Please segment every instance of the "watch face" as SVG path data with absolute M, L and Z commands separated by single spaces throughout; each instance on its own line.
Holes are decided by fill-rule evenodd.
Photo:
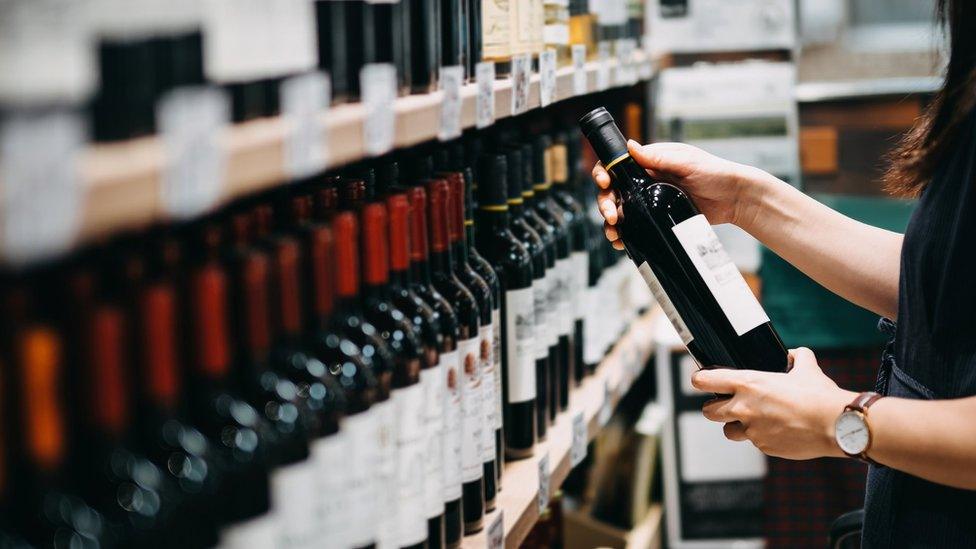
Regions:
M 866 450 L 870 440 L 869 431 L 862 415 L 853 411 L 846 411 L 839 416 L 835 424 L 835 437 L 839 446 L 845 453 L 855 455 L 860 454 Z

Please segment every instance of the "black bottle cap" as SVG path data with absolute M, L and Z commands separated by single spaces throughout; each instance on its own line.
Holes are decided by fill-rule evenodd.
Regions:
M 422 154 L 405 163 L 406 176 L 408 185 L 413 185 L 422 183 L 433 176 L 434 164 L 431 155 L 427 154 Z
M 546 135 L 539 135 L 532 139 L 532 183 L 537 185 L 550 182 L 547 172 L 547 150 L 551 145 L 551 139 Z
M 507 164 L 507 198 L 510 200 L 522 200 L 523 175 L 522 160 L 522 154 L 520 148 L 511 148 L 505 152 Z
M 609 112 L 604 107 L 598 107 L 579 120 L 579 125 L 584 135 L 590 143 L 602 163 L 607 164 L 628 153 L 627 142 Z
M 447 148 L 442 146 L 436 149 L 433 154 L 433 167 L 438 171 L 457 171 L 452 168 L 451 156 Z
M 507 204 L 508 194 L 508 163 L 504 154 L 488 154 L 480 157 L 478 164 L 478 171 L 482 180 L 477 190 L 479 207 L 496 206 L 502 206 Z
M 464 145 L 460 140 L 456 140 L 448 146 L 449 162 L 450 169 L 453 171 L 463 171 L 468 165 L 466 161 L 466 157 Z
M 392 190 L 399 185 L 400 175 L 399 163 L 393 160 L 389 160 L 380 163 L 376 169 L 376 195 L 383 195 Z

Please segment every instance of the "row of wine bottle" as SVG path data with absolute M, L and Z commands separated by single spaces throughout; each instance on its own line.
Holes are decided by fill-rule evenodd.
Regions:
M 84 251 L 59 263 L 2 275 L 0 355 L 0 546 L 145 547 L 458 547 L 464 535 L 480 530 L 500 491 L 504 461 L 529 457 L 559 412 L 570 407 L 571 388 L 591 372 L 623 326 L 606 324 L 608 307 L 627 307 L 619 289 L 629 275 L 592 220 L 592 185 L 582 183 L 582 143 L 576 131 L 521 132 L 500 128 L 460 140 L 378 159 L 235 204 L 215 215 L 182 227 L 165 227 Z

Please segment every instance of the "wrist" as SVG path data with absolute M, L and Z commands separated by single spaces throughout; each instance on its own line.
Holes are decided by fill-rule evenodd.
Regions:
M 773 201 L 769 200 L 783 182 L 763 170 L 748 165 L 737 165 L 735 180 L 736 193 L 732 215 L 732 223 L 752 234 L 758 229 L 758 224 L 768 217 L 764 212 Z
M 848 405 L 856 399 L 859 393 L 854 391 L 843 390 L 838 388 L 829 398 L 824 399 L 824 403 L 821 409 L 820 420 L 820 431 L 825 445 L 826 451 L 825 456 L 830 457 L 848 457 L 837 444 L 835 425 L 838 418 Z

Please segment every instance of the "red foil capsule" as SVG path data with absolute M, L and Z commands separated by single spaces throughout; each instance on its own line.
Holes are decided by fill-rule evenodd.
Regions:
M 235 297 L 244 300 L 243 315 L 243 346 L 254 357 L 264 356 L 270 349 L 269 302 L 269 263 L 267 257 L 262 254 L 249 254 L 243 261 L 239 268 L 242 295 Z
M 386 207 L 381 203 L 370 203 L 363 206 L 361 213 L 363 240 L 363 275 L 364 283 L 370 286 L 385 285 L 389 280 L 389 256 Z
M 406 194 L 398 193 L 390 195 L 387 199 L 387 205 L 389 216 L 390 267 L 393 271 L 400 272 L 409 270 L 410 256 L 410 206 Z
M 90 412 L 95 423 L 102 429 L 116 436 L 122 435 L 128 423 L 129 417 L 129 405 L 126 381 L 126 369 L 124 363 L 123 316 L 120 308 L 109 305 L 100 305 L 93 311 L 89 325 L 89 338 L 90 354 L 89 358 L 90 378 L 89 397 Z
M 227 295 L 227 282 L 226 275 L 220 267 L 212 264 L 203 266 L 192 276 L 189 299 L 192 317 L 196 334 L 195 365 L 200 374 L 215 379 L 223 379 L 229 370 L 230 355 L 226 309 Z
M 334 252 L 336 264 L 336 295 L 340 298 L 356 297 L 359 293 L 359 268 L 358 245 L 359 229 L 355 215 L 350 212 L 342 212 L 335 215 L 332 224 L 334 243 Z
M 429 252 L 428 245 L 427 202 L 427 194 L 423 186 L 416 186 L 409 189 L 407 196 L 410 208 L 409 214 L 410 220 L 410 260 L 419 262 L 426 260 Z
M 461 239 L 463 233 L 464 217 L 464 189 L 465 183 L 463 174 L 459 172 L 450 172 L 446 177 L 449 187 L 451 206 L 449 216 L 449 237 L 451 244 L 455 243 Z
M 178 372 L 177 343 L 175 331 L 176 321 L 176 300 L 173 288 L 168 283 L 155 283 L 145 288 L 139 298 L 139 308 L 141 332 L 139 347 L 141 351 L 140 359 L 146 368 L 145 393 L 161 408 L 172 409 L 176 404 L 180 388 L 180 381 Z
M 430 240 L 431 250 L 436 253 L 443 252 L 448 249 L 449 241 L 449 215 L 450 195 L 447 181 L 439 178 L 428 182 L 427 187 L 429 195 L 428 201 L 430 228 Z
M 322 319 L 329 316 L 333 311 L 334 303 L 336 260 L 333 256 L 333 236 L 331 230 L 324 226 L 318 226 L 311 229 L 308 234 L 307 247 L 307 266 L 308 286 L 311 290 L 312 311 L 315 319 Z
M 273 305 L 275 322 L 275 329 L 277 334 L 296 337 L 302 333 L 303 327 L 301 305 L 302 301 L 300 275 L 301 252 L 297 242 L 291 239 L 283 239 L 275 245 L 272 254 L 272 270 L 274 301 Z

